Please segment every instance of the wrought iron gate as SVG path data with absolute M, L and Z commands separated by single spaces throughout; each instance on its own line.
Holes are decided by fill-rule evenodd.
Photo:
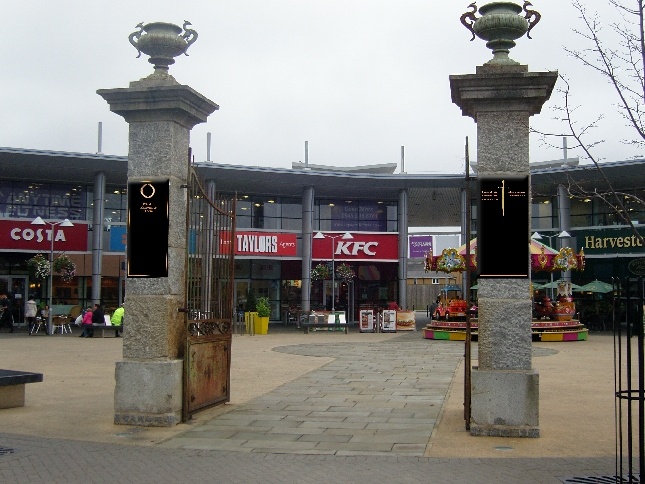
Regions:
M 230 353 L 234 312 L 233 306 L 234 262 L 233 244 L 235 228 L 235 198 L 226 198 L 216 195 L 214 185 L 204 186 L 191 166 L 188 187 L 186 271 L 186 300 L 184 305 L 186 318 L 186 344 L 184 360 L 184 392 L 183 421 L 188 420 L 194 412 L 215 405 L 230 401 Z
M 642 276 L 636 279 L 614 279 L 614 353 L 615 387 L 616 449 L 616 476 L 621 478 L 619 482 L 641 482 L 645 465 L 644 442 L 645 438 L 645 384 L 644 361 L 644 319 L 645 289 Z

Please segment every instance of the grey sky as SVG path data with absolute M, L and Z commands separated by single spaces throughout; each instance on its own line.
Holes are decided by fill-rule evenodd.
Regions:
M 168 21 L 180 25 L 188 19 L 200 36 L 169 72 L 221 106 L 208 122 L 193 129 L 191 141 L 197 161 L 206 160 L 206 132 L 213 133 L 211 156 L 213 162 L 289 168 L 294 161 L 304 160 L 304 141 L 309 140 L 309 162 L 337 166 L 399 162 L 401 144 L 406 148 L 406 172 L 463 173 L 464 138 L 470 136 L 472 160 L 476 159 L 476 124 L 451 103 L 448 75 L 472 73 L 492 56 L 481 40 L 469 42 L 470 34 L 458 21 L 470 2 L 427 0 L 228 0 L 186 1 L 150 0 L 98 2 L 87 0 L 25 0 L 0 3 L 3 21 L 0 115 L 0 146 L 82 152 L 97 152 L 97 122 L 103 122 L 103 153 L 127 155 L 127 124 L 94 92 L 98 89 L 123 87 L 152 72 L 152 66 L 127 41 L 138 22 Z M 558 70 L 570 79 L 581 122 L 603 113 L 607 116 L 594 138 L 608 140 L 597 152 L 609 162 L 639 154 L 619 142 L 631 135 L 615 112 L 615 97 L 604 80 L 566 55 L 562 47 L 588 48 L 571 28 L 583 28 L 568 0 L 533 0 L 533 8 L 542 13 L 542 20 L 532 32 L 533 41 L 522 37 L 510 56 L 533 70 Z M 564 132 L 552 108 L 563 100 L 556 92 L 541 114 L 531 119 L 535 128 L 551 132 Z M 562 150 L 544 147 L 533 136 L 531 148 L 532 161 L 562 158 Z M 610 19 L 605 0 L 587 2 Z M 569 157 L 583 154 L 575 150 Z

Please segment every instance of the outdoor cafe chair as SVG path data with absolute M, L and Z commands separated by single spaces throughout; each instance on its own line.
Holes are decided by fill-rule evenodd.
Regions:
M 36 317 L 29 334 L 31 335 L 33 334 L 37 334 L 40 330 L 43 325 L 46 327 L 47 322 L 42 317 L 38 316 L 39 317 Z
M 57 315 L 52 317 L 52 334 L 56 334 L 57 328 L 60 332 L 61 336 L 66 333 L 72 334 L 72 332 L 68 316 L 61 315 Z

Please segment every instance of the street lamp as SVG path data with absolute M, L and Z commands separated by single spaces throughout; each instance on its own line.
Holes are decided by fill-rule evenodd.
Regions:
M 317 232 L 313 237 L 315 239 L 321 239 L 328 238 L 332 240 L 332 304 L 332 312 L 336 311 L 335 310 L 335 243 L 335 239 L 340 238 L 346 240 L 353 239 L 353 237 L 348 231 L 343 234 L 339 234 L 334 236 L 330 235 L 326 235 L 321 232 Z
M 567 231 L 563 231 L 556 235 L 546 235 L 542 236 L 539 232 L 535 232 L 532 234 L 531 239 L 535 240 L 539 240 L 543 239 L 543 237 L 547 237 L 549 240 L 549 247 L 554 248 L 552 245 L 552 239 L 556 237 L 562 239 L 566 238 L 570 238 L 571 236 Z M 554 283 L 553 276 L 553 271 L 551 271 L 550 278 L 550 288 L 551 298 L 553 301 L 554 294 L 553 281 Z
M 52 314 L 53 280 L 53 266 L 54 242 L 55 238 L 54 229 L 56 226 L 67 227 L 73 227 L 73 223 L 67 219 L 57 222 L 46 222 L 39 216 L 30 223 L 33 225 L 49 225 L 50 227 L 49 233 L 50 245 L 50 259 L 49 257 L 50 265 L 48 291 L 48 302 L 49 308 L 47 326 L 47 334 L 52 334 Z

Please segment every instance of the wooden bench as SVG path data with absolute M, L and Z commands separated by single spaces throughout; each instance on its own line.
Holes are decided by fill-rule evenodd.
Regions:
M 123 325 L 105 325 L 97 324 L 93 323 L 91 326 L 93 330 L 101 329 L 102 333 L 102 337 L 104 338 L 105 337 L 105 333 L 106 329 L 108 331 L 113 330 L 114 332 L 114 337 L 119 337 L 119 332 L 123 332 Z
M 301 324 L 306 334 L 308 334 L 311 330 L 334 331 L 341 331 L 347 334 L 348 332 L 347 325 L 345 321 L 345 316 L 344 312 L 336 312 L 335 316 L 329 311 L 324 311 L 322 312 L 317 312 L 304 316 L 301 320 Z M 330 317 L 334 317 L 334 322 L 330 323 L 329 320 Z
M 21 407 L 25 405 L 25 384 L 35 382 L 43 382 L 43 373 L 37 373 L 0 369 L 0 409 L 5 408 L 10 408 Z

